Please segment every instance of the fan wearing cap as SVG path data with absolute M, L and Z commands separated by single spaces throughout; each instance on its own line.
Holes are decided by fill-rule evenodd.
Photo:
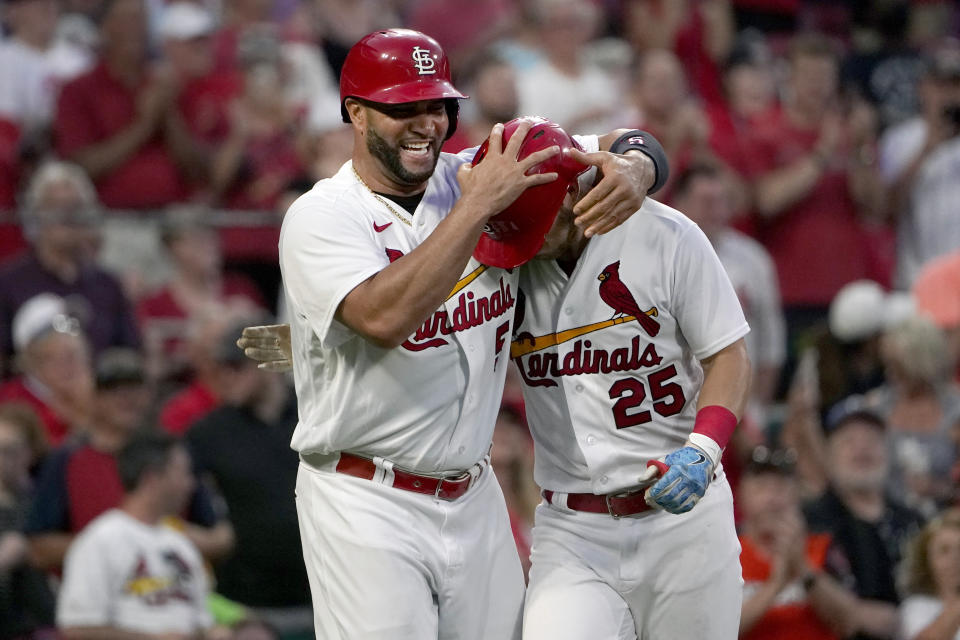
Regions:
M 349 52 L 341 76 L 341 114 L 355 133 L 352 160 L 295 202 L 285 215 L 280 238 L 280 261 L 288 310 L 300 420 L 291 442 L 302 458 L 297 488 L 301 534 L 312 591 L 317 635 L 326 638 L 508 638 L 519 636 L 523 580 L 503 500 L 487 458 L 505 376 L 512 319 L 517 302 L 517 272 L 482 263 L 471 256 L 487 222 L 528 188 L 562 179 L 556 169 L 568 160 L 601 166 L 603 177 L 577 209 L 588 234 L 605 231 L 636 211 L 657 175 L 649 158 L 579 150 L 552 145 L 521 157 L 521 145 L 534 122 L 521 122 L 508 142 L 502 125 L 494 126 L 484 160 L 473 166 L 475 148 L 454 156 L 439 151 L 456 126 L 461 93 L 451 83 L 449 62 L 434 39 L 412 30 L 390 29 L 365 36 Z M 597 149 L 610 147 L 618 133 L 580 138 Z M 529 171 L 553 158 L 547 172 Z
M 35 564 L 47 570 L 58 570 L 75 535 L 101 514 L 121 504 L 123 497 L 123 488 L 117 466 L 117 454 L 145 424 L 152 396 L 141 356 L 137 352 L 119 348 L 106 351 L 97 360 L 95 370 L 95 390 L 91 415 L 84 433 L 64 443 L 50 454 L 43 467 L 27 522 L 26 530 Z M 233 532 L 231 524 L 215 512 L 209 494 L 202 485 L 198 485 L 184 514 L 183 530 L 204 557 L 214 560 L 224 556 L 233 548 Z
M 828 475 L 828 487 L 819 497 L 805 506 L 804 513 L 811 532 L 829 533 L 833 539 L 825 570 L 852 589 L 858 597 L 852 637 L 861 640 L 892 637 L 896 629 L 898 594 L 895 584 L 895 570 L 900 560 L 904 544 L 923 522 L 921 514 L 902 504 L 884 490 L 890 466 L 886 440 L 886 422 L 865 397 L 854 395 L 839 403 L 829 411 L 824 424 L 826 443 L 823 461 Z
M 22 305 L 14 317 L 12 329 L 16 358 L 21 374 L 0 386 L 0 402 L 25 402 L 35 410 L 44 427 L 46 436 L 51 445 L 58 445 L 71 434 L 86 427 L 91 407 L 93 384 L 93 378 L 89 343 L 81 330 L 79 321 L 71 314 L 65 299 L 50 293 L 44 293 L 31 298 Z

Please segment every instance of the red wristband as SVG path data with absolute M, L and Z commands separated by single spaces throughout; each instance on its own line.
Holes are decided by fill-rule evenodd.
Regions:
M 721 449 L 726 447 L 738 423 L 738 419 L 733 412 L 722 406 L 716 405 L 711 405 L 700 409 L 697 413 L 693 432 L 707 436 L 719 445 Z

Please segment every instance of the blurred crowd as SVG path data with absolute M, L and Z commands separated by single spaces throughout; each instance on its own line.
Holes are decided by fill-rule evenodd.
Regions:
M 247 640 L 314 637 L 292 492 L 298 459 L 288 445 L 297 415 L 290 380 L 248 362 L 234 344 L 243 326 L 283 321 L 276 245 L 280 221 L 290 202 L 349 159 L 353 137 L 339 110 L 338 74 L 349 46 L 377 27 L 409 26 L 435 36 L 451 57 L 456 85 L 469 95 L 446 151 L 457 151 L 483 142 L 493 125 L 521 114 L 544 116 L 579 134 L 638 127 L 657 135 L 670 159 L 670 180 L 656 198 L 678 208 L 703 228 L 733 282 L 751 327 L 747 340 L 754 369 L 751 406 L 723 460 L 735 491 L 745 584 L 742 638 L 960 638 L 960 45 L 960 7 L 945 0 L 7 0 L 0 13 L 0 640 L 97 637 L 61 633 L 64 627 L 96 625 L 107 610 L 149 637 Z M 518 377 L 510 375 L 492 453 L 525 563 L 538 494 Z M 138 535 L 158 545 L 171 530 L 183 552 L 143 559 L 137 576 L 110 575 L 111 561 Z M 172 630 L 137 607 L 177 607 L 193 597 L 204 603 L 193 627 Z M 140 530 L 116 514 L 133 512 L 164 525 Z M 174 568 L 175 581 L 151 579 L 151 562 Z

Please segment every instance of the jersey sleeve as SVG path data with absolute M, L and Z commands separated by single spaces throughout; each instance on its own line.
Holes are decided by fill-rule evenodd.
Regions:
M 331 332 L 331 326 L 338 306 L 350 291 L 388 265 L 389 261 L 384 249 L 374 241 L 372 228 L 366 229 L 347 203 L 340 199 L 333 202 L 307 199 L 297 202 L 287 215 L 281 237 L 280 258 L 285 293 L 291 306 L 288 312 L 298 314 L 310 327 L 325 348 L 332 348 L 344 341 L 343 332 Z
M 77 627 L 110 626 L 111 620 L 111 601 L 116 595 L 113 590 L 113 582 L 110 572 L 107 549 L 104 541 L 95 537 L 80 535 L 68 550 L 64 563 L 63 580 L 58 596 L 56 618 L 58 627 Z
M 670 276 L 671 296 L 674 315 L 684 336 L 696 357 L 701 360 L 709 357 L 748 333 L 749 329 L 734 289 L 711 244 L 697 225 L 690 225 L 680 236 L 674 257 Z

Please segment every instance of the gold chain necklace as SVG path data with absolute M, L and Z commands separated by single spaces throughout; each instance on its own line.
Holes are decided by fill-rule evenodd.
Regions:
M 385 206 L 386 206 L 389 211 L 404 224 L 412 228 L 412 221 L 406 216 L 402 214 L 385 198 L 376 193 L 372 189 L 363 179 L 357 171 L 355 167 L 352 166 L 353 173 L 359 181 L 375 199 Z

